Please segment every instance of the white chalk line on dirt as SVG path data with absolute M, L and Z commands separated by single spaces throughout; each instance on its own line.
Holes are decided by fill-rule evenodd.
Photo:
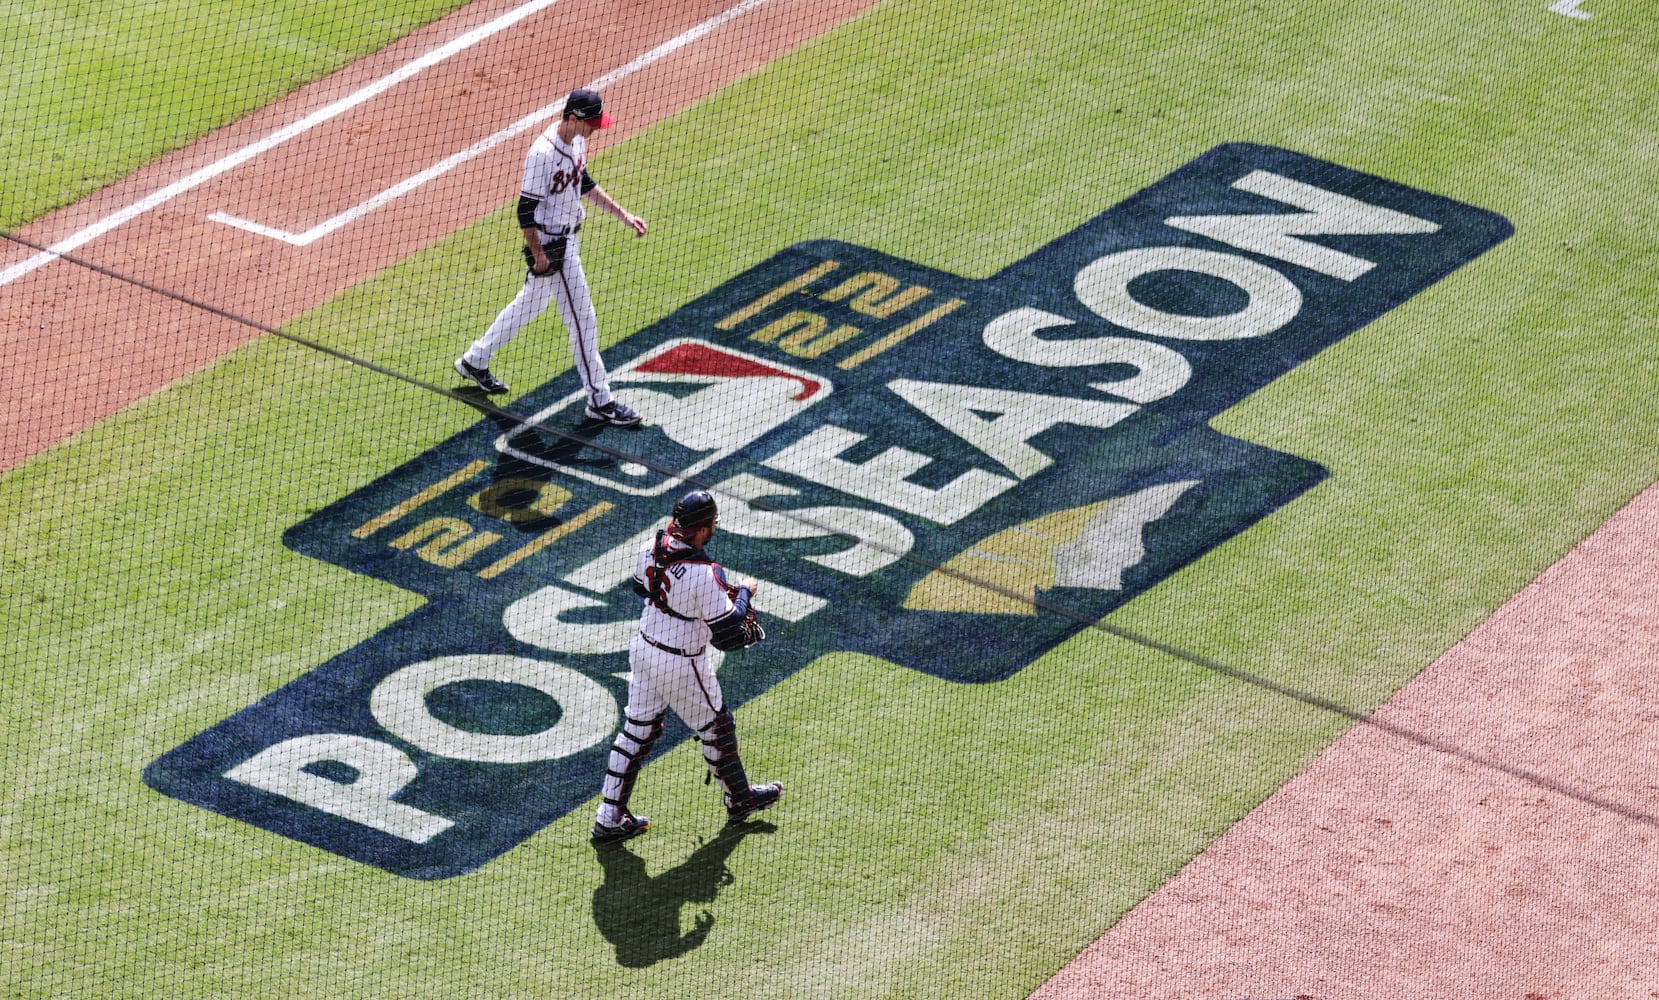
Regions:
M 301 233 L 293 233 L 220 212 L 213 212 L 207 219 L 297 246 L 304 246 L 348 225 L 502 143 L 558 116 L 562 111 L 564 99 L 562 94 L 559 100 L 528 115 L 509 126 L 413 175 L 359 204 Z M 600 90 L 698 40 L 728 22 L 763 4 L 769 0 L 745 0 L 735 6 L 701 23 L 641 56 L 585 85 L 589 89 Z
M 132 204 L 107 216 L 27 259 L 0 272 L 0 286 L 7 284 L 242 164 L 275 147 L 381 94 L 415 75 L 553 5 L 560 0 L 531 0 L 505 14 L 403 65 L 391 73 L 287 126 L 208 165 Z

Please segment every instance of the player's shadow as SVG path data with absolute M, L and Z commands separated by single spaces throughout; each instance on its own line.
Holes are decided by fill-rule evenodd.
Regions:
M 568 429 L 559 429 L 503 424 L 503 430 L 508 436 L 508 443 L 517 450 L 541 462 L 569 466 L 590 466 L 613 467 L 617 464 L 615 458 L 605 452 L 588 448 L 609 426 L 605 421 L 592 418 L 584 418 L 580 423 Z
M 743 838 L 754 833 L 771 833 L 777 828 L 771 823 L 757 822 L 727 827 L 719 835 L 699 847 L 682 863 L 655 876 L 648 875 L 644 861 L 622 844 L 596 846 L 596 854 L 605 871 L 604 881 L 593 893 L 593 915 L 596 926 L 614 948 L 619 966 L 640 969 L 687 953 L 704 944 L 717 919 L 708 907 L 722 888 L 735 882 L 726 862 Z M 681 909 L 691 903 L 706 904 L 694 919 L 690 930 L 682 932 Z
M 453 390 L 456 396 L 475 408 L 500 429 L 509 446 L 540 464 L 612 468 L 617 464 L 615 458 L 603 451 L 587 447 L 611 426 L 604 420 L 585 416 L 573 426 L 527 425 L 515 416 L 497 409 L 486 394 L 476 386 L 462 386 Z M 516 463 L 527 467 L 531 464 L 509 456 L 503 456 L 503 464 Z

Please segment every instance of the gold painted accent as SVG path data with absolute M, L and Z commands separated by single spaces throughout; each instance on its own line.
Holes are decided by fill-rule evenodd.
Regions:
M 828 320 L 822 316 L 806 311 L 793 311 L 751 334 L 750 339 L 763 342 L 771 342 L 788 331 L 792 337 L 798 335 L 813 336 L 823 331 L 828 326 Z
M 850 307 L 858 312 L 879 318 L 887 318 L 930 294 L 931 290 L 922 286 L 910 286 L 906 290 L 881 301 L 875 301 L 868 292 L 849 303 Z
M 501 539 L 501 535 L 485 531 L 473 536 L 473 527 L 464 520 L 450 517 L 438 517 L 430 519 L 391 542 L 391 546 L 400 550 L 407 550 L 417 545 L 416 555 L 424 560 L 445 568 L 455 568 L 478 552 Z
M 845 280 L 834 288 L 819 296 L 824 301 L 839 302 L 858 292 L 862 292 L 874 302 L 896 291 L 900 285 L 900 280 L 879 272 L 862 272 Z
M 555 526 L 520 548 L 503 557 L 477 574 L 484 579 L 493 579 L 520 562 L 605 514 L 614 507 L 613 503 L 601 501 L 565 523 Z
M 417 508 L 474 476 L 488 467 L 487 461 L 478 460 L 366 522 L 351 532 L 352 538 L 366 538 L 382 528 L 397 521 Z
M 839 267 L 839 262 L 834 260 L 824 262 L 772 290 L 748 305 L 715 324 L 717 329 L 730 330 L 785 297 L 811 284 Z
M 863 292 L 847 304 L 855 311 L 878 318 L 888 318 L 929 294 L 931 290 L 922 286 L 912 286 L 899 293 L 899 279 L 877 272 L 864 272 L 848 279 L 819 297 L 824 301 L 839 302 L 858 292 Z
M 776 320 L 750 335 L 750 339 L 765 342 L 777 341 L 777 346 L 792 355 L 808 359 L 816 358 L 860 333 L 860 329 L 845 324 L 826 333 L 827 319 L 809 311 L 794 311 Z
M 468 499 L 469 505 L 482 513 L 517 524 L 544 519 L 552 515 L 571 499 L 573 494 L 567 489 L 552 483 L 523 477 L 509 477 L 496 482 Z M 535 499 L 523 507 L 507 507 L 500 503 L 502 498 L 514 492 L 527 492 L 535 494 Z
M 848 325 L 842 325 L 826 333 L 817 333 L 801 330 L 779 341 L 778 347 L 788 353 L 806 359 L 814 359 L 861 333 L 859 328 Z
M 1055 549 L 1074 541 L 1099 513 L 1122 499 L 1115 498 L 1089 505 L 1063 510 L 1008 528 L 978 542 L 916 583 L 904 602 L 906 609 L 1035 616 L 1036 605 L 1011 595 L 1034 596 L 1037 589 L 1050 589 L 1056 584 Z
M 965 304 L 961 299 L 950 299 L 909 323 L 897 329 L 852 355 L 838 362 L 837 367 L 845 370 L 849 370 L 896 345 L 912 335 Z

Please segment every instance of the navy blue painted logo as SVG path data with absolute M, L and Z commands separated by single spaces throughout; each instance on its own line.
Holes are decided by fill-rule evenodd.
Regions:
M 1281 149 L 1234 144 L 1217 148 L 989 280 L 966 279 L 830 240 L 794 246 L 610 350 L 613 391 L 648 417 L 640 431 L 611 431 L 584 419 L 580 384 L 571 372 L 516 400 L 517 420 L 486 419 L 289 530 L 291 548 L 426 595 L 422 609 L 162 756 L 144 774 L 159 791 L 401 875 L 433 879 L 469 872 L 594 796 L 625 695 L 626 651 L 640 612 L 629 583 L 636 547 L 660 525 L 688 476 L 721 496 L 722 529 L 712 551 L 728 567 L 763 580 L 758 603 L 771 639 L 724 664 L 722 687 L 735 708 L 829 651 L 861 651 L 956 682 L 997 682 L 1314 485 L 1326 474 L 1316 463 L 1219 434 L 1207 422 L 1251 392 L 1434 283 L 1512 232 L 1501 216 Z

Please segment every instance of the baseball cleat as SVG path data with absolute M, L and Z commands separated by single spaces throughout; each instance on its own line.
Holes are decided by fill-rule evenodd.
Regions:
M 509 391 L 509 386 L 495 377 L 487 368 L 481 368 L 473 366 L 462 357 L 455 361 L 454 368 L 459 374 L 475 383 L 488 394 L 501 394 Z
M 730 794 L 725 796 L 725 802 L 728 812 L 728 824 L 742 823 L 750 814 L 770 808 L 780 799 L 783 791 L 781 783 L 773 782 L 767 784 L 750 786 L 748 793 L 743 799 L 736 802 Z
M 623 841 L 646 831 L 650 823 L 648 817 L 637 817 L 630 813 L 624 812 L 620 822 L 612 827 L 597 822 L 592 826 L 591 838 L 594 843 L 611 843 Z
M 591 418 L 605 421 L 614 427 L 634 427 L 642 421 L 638 412 L 616 400 L 612 400 L 602 406 L 586 405 L 585 414 Z

